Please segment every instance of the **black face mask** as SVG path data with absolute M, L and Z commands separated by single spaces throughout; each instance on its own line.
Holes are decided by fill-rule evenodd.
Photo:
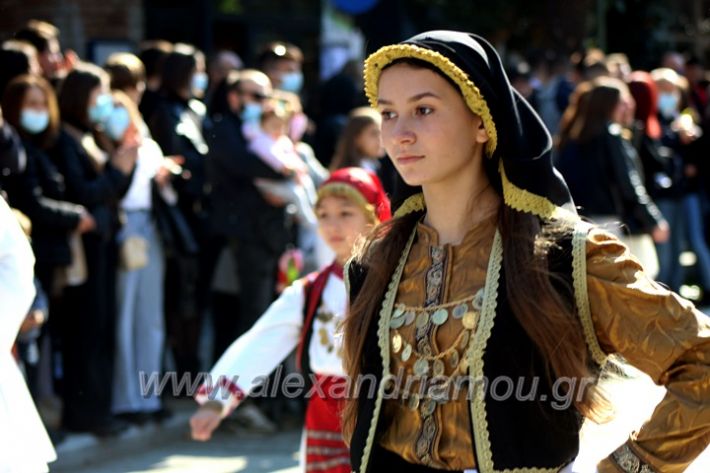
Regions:
M 9 175 L 18 174 L 24 171 L 26 160 L 25 151 L 18 135 L 8 124 L 4 123 L 0 127 L 0 179 Z

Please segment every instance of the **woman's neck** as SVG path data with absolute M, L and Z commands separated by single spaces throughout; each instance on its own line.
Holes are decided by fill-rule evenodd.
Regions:
M 446 182 L 423 186 L 423 190 L 427 211 L 424 222 L 438 232 L 440 244 L 459 244 L 470 229 L 476 224 L 487 218 L 498 209 L 500 199 L 490 183 L 483 169 L 473 177 L 462 175 Z

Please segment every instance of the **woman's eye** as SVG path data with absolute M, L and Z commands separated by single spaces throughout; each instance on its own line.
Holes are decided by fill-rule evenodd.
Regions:
M 425 116 L 431 114 L 433 111 L 432 107 L 420 106 L 416 108 L 416 114 L 419 115 L 423 115 Z
M 389 120 L 395 117 L 395 113 L 391 111 L 385 110 L 381 111 L 382 120 Z
M 341 217 L 349 217 L 353 214 L 350 212 L 341 212 Z

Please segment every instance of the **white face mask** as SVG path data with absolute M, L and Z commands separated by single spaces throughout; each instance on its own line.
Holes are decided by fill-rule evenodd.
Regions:
M 131 122 L 131 118 L 126 108 L 122 107 L 115 107 L 107 119 L 104 124 L 106 132 L 112 140 L 118 142 L 122 140 Z
M 295 93 L 299 93 L 303 85 L 303 77 L 302 72 L 296 71 L 283 74 L 281 78 L 281 84 L 280 88 L 285 91 Z
M 658 100 L 658 104 L 659 112 L 666 118 L 673 118 L 678 111 L 679 98 L 677 94 L 664 92 L 659 94 Z
M 193 92 L 200 96 L 204 94 L 207 89 L 209 80 L 207 74 L 203 72 L 196 72 L 192 77 L 191 85 Z
M 20 121 L 20 126 L 27 132 L 31 134 L 38 134 L 44 131 L 47 127 L 49 123 L 49 114 L 47 110 L 39 110 L 28 108 L 21 110 Z

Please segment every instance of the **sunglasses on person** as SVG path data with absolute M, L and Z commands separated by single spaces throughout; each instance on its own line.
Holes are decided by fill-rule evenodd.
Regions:
M 239 91 L 240 95 L 251 97 L 256 100 L 259 101 L 263 101 L 269 98 L 268 96 L 264 94 L 259 92 L 247 91 L 243 90 Z

